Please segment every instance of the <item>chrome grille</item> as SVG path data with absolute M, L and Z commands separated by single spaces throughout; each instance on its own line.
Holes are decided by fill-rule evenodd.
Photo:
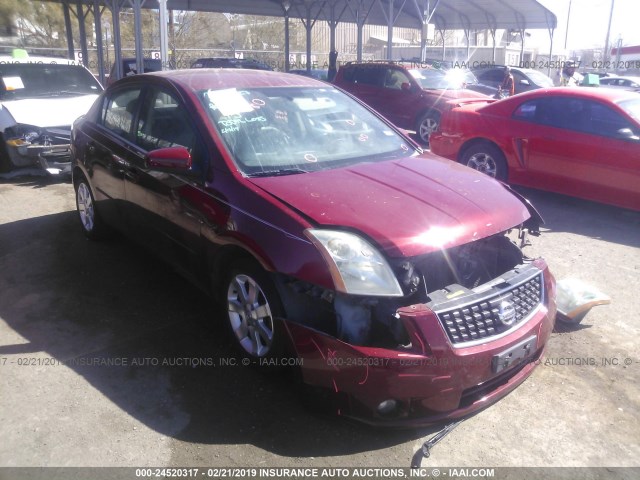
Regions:
M 542 273 L 510 289 L 505 290 L 476 302 L 436 312 L 444 328 L 453 344 L 459 344 L 488 338 L 499 335 L 515 327 L 524 321 L 542 302 Z M 512 304 L 516 315 L 512 315 L 509 322 L 505 322 L 504 305 L 503 301 Z M 501 304 L 504 308 L 501 313 Z

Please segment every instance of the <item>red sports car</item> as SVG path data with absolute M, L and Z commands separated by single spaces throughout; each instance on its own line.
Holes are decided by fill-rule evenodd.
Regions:
M 496 178 L 514 184 L 547 190 L 636 210 L 640 210 L 640 95 L 634 92 L 592 88 L 551 88 L 524 93 L 501 101 L 485 100 L 461 101 L 443 115 L 440 127 L 430 138 L 430 147 L 432 152 L 476 169 Z

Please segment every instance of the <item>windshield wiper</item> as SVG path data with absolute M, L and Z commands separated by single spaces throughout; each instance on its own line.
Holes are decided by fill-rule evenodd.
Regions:
M 269 170 L 250 174 L 249 177 L 260 177 L 281 176 L 292 175 L 296 174 L 309 173 L 309 171 L 303 169 L 297 168 L 287 168 L 285 169 Z
M 297 174 L 310 173 L 310 171 L 299 168 L 282 168 L 284 169 L 268 170 L 260 172 L 256 172 L 248 175 L 250 177 L 259 177 L 280 176 L 293 175 Z

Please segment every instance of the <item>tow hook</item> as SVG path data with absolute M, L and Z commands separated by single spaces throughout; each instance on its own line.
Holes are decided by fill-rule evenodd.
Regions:
M 455 428 L 467 418 L 464 418 L 446 425 L 443 429 L 439 431 L 426 441 L 419 450 L 417 450 L 412 459 L 411 464 L 411 468 L 421 468 L 422 459 L 430 457 L 431 449 L 443 439 Z

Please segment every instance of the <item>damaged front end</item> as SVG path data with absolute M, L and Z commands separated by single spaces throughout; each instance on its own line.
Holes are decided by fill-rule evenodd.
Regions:
M 399 289 L 398 295 L 391 287 L 380 286 L 382 295 L 357 295 L 328 290 L 288 278 L 280 278 L 279 289 L 288 313 L 286 326 L 297 354 L 303 361 L 302 375 L 305 383 L 337 413 L 370 423 L 393 426 L 420 426 L 463 416 L 491 404 L 517 386 L 531 373 L 551 333 L 555 316 L 555 282 L 544 260 L 528 258 L 521 249 L 527 245 L 526 233 L 539 234 L 540 216 L 531 208 L 531 217 L 520 227 L 469 243 L 409 258 L 389 259 L 389 266 Z
M 70 149 L 70 136 L 71 132 L 69 126 L 51 127 L 44 128 L 25 124 L 18 124 L 5 129 L 3 136 L 11 168 L 15 169 L 39 167 L 51 175 L 71 174 Z

